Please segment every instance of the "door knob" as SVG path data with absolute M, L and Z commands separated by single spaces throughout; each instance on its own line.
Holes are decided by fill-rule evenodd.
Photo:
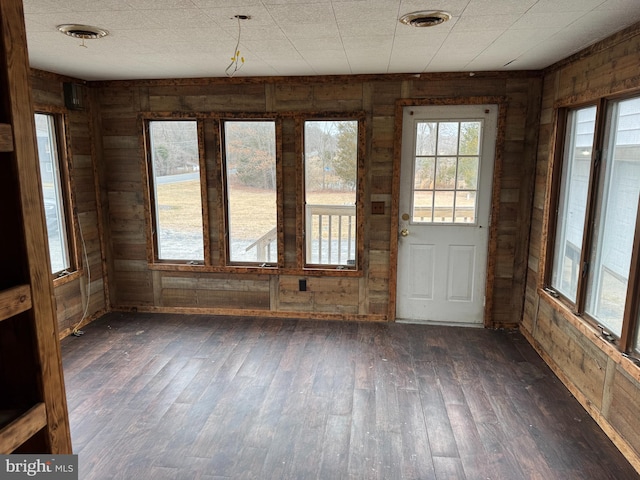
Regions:
M 409 235 L 409 233 L 408 229 L 405 228 L 401 230 L 400 233 L 401 236 L 405 237 Z

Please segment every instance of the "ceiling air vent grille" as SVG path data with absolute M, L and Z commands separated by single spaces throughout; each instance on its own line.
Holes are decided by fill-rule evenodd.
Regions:
M 69 36 L 76 38 L 85 40 L 90 39 L 96 39 L 104 37 L 108 35 L 108 31 L 104 30 L 104 29 L 87 25 L 71 24 L 65 24 L 61 25 L 58 25 L 57 29 L 62 33 Z
M 430 27 L 438 25 L 450 20 L 451 16 L 449 13 L 441 11 L 419 11 L 403 15 L 399 20 L 401 23 L 415 27 Z

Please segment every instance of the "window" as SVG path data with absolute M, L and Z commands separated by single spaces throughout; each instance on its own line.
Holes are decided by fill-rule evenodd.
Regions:
M 305 264 L 309 266 L 331 266 L 339 268 L 355 268 L 357 252 L 357 229 L 356 206 L 358 179 L 359 124 L 358 120 L 312 120 L 304 122 L 304 236 Z
M 278 264 L 278 200 L 278 178 L 276 166 L 276 122 L 272 120 L 228 120 L 223 122 L 224 138 L 224 179 L 225 177 L 228 263 L 241 263 Z
M 570 111 L 567 116 L 567 125 L 563 161 L 556 230 L 557 234 L 553 268 L 552 287 L 572 301 L 576 302 L 576 296 L 580 266 L 590 173 L 592 161 L 592 151 L 595 129 L 596 107 L 592 106 L 586 108 Z
M 68 215 L 66 188 L 67 169 L 57 140 L 62 137 L 57 130 L 56 116 L 50 114 L 36 113 L 35 120 L 37 143 L 40 166 L 41 184 L 42 189 L 49 247 L 51 269 L 54 274 L 67 273 L 75 268 L 71 251 L 73 242 L 69 234 L 72 230 Z
M 412 201 L 412 223 L 476 223 L 477 192 L 482 121 L 422 121 L 416 123 L 416 135 L 413 196 Z
M 204 261 L 204 246 L 203 193 L 201 185 L 198 123 L 194 120 L 179 120 L 157 121 L 153 120 L 148 122 L 148 146 L 150 154 L 150 175 L 153 193 L 155 256 L 157 260 L 200 263 Z
M 626 350 L 632 345 L 631 334 L 634 330 L 638 314 L 629 303 L 640 295 L 640 288 L 637 271 L 638 242 L 633 240 L 639 235 L 640 157 L 640 97 L 603 103 L 599 106 L 584 107 L 567 112 L 560 184 L 558 188 L 554 252 L 550 282 L 552 287 L 570 303 L 578 314 L 582 314 L 620 339 L 621 349 Z

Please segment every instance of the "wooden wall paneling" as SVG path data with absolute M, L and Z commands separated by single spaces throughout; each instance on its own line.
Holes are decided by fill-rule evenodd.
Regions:
M 40 402 L 24 413 L 18 418 L 4 428 L 0 429 L 0 454 L 6 455 L 11 453 L 30 440 L 35 435 L 47 425 L 47 420 L 46 405 Z
M 0 152 L 13 152 L 13 133 L 11 124 L 2 123 L 0 126 Z
M 282 119 L 276 119 L 276 173 L 277 217 L 277 262 L 278 266 L 285 266 L 285 235 L 284 220 L 286 217 L 284 211 L 285 205 L 284 201 L 285 197 L 284 184 L 283 147 L 283 131 Z
M 612 382 L 611 401 L 606 417 L 612 426 L 625 440 L 632 448 L 636 455 L 640 452 L 640 433 L 637 427 L 637 412 L 640 411 L 640 395 L 638 395 L 638 382 L 634 378 L 630 377 L 626 371 L 616 365 L 614 377 Z
M 313 103 L 314 89 L 312 85 L 294 84 L 287 82 L 280 84 L 275 84 L 274 89 L 274 97 L 275 111 L 283 111 L 298 110 L 308 108 Z
M 29 285 L 19 285 L 17 286 L 0 291 L 0 321 L 4 320 L 18 314 L 31 309 L 32 305 L 30 287 Z
M 12 233 L 4 237 L 2 252 L 3 278 L 0 285 L 1 290 L 30 284 L 32 308 L 0 322 L 0 381 L 3 393 L 0 403 L 0 409 L 15 408 L 28 412 L 22 418 L 11 415 L 0 433 L 0 439 L 19 438 L 18 444 L 29 437 L 27 451 L 58 453 L 72 453 L 65 391 L 53 298 L 53 288 L 50 276 L 42 194 L 37 174 L 39 169 L 29 76 L 29 66 L 23 7 L 21 0 L 7 0 L 0 3 L 0 123 L 10 124 L 13 135 L 13 152 L 0 152 L 0 161 L 4 167 L 0 187 L 1 220 L 3 229 Z M 2 453 L 10 453 L 16 445 L 2 444 Z M 44 403 L 46 413 L 43 414 L 40 403 Z M 38 433 L 34 433 L 37 428 L 45 425 Z M 41 414 L 32 415 L 35 410 Z
M 98 98 L 94 89 L 88 89 L 86 93 L 87 104 L 90 112 L 88 120 L 91 139 L 91 155 L 96 206 L 97 226 L 97 232 L 100 243 L 101 261 L 101 274 L 102 280 L 101 285 L 104 304 L 104 311 L 108 311 L 111 307 L 109 274 L 112 258 L 110 231 L 105 226 L 105 222 L 109 218 L 106 191 L 105 165 L 103 160 L 101 136 L 102 126 L 101 117 L 98 107 Z
M 264 112 L 266 103 L 265 90 L 262 85 L 241 86 L 237 85 L 218 85 L 205 88 L 201 87 L 180 88 L 169 91 L 162 87 L 149 88 L 149 111 L 158 111 L 171 112 L 184 111 L 203 112 L 216 111 L 239 112 Z
M 522 163 L 521 178 L 529 180 L 522 183 L 518 205 L 518 221 L 520 226 L 516 240 L 513 265 L 514 277 L 514 286 L 512 296 L 513 316 L 509 326 L 516 326 L 521 319 L 526 287 L 526 277 L 528 261 L 528 250 L 534 187 L 536 178 L 536 147 L 538 143 L 538 130 L 542 89 L 542 82 L 540 78 L 507 81 L 507 93 L 510 109 L 516 98 L 524 110 L 521 114 L 521 120 L 524 130 L 524 134 L 522 138 L 523 150 L 523 156 L 529 157 Z M 522 90 L 528 92 L 523 95 Z
M 299 132 L 295 118 L 283 118 L 282 123 L 282 135 L 283 139 L 282 150 L 282 172 L 283 178 L 282 182 L 283 188 L 282 202 L 284 254 L 283 263 L 284 267 L 288 269 L 298 268 L 302 259 L 298 257 L 298 250 L 302 244 L 298 236 L 299 230 L 298 219 L 300 215 L 297 198 L 300 193 L 299 171 L 302 153 L 295 145 Z
M 302 145 L 304 137 L 304 122 L 302 118 L 295 118 L 295 124 L 294 135 L 296 140 L 294 141 L 295 149 L 295 168 L 294 172 L 295 190 L 295 195 L 290 196 L 290 200 L 294 202 L 296 211 L 295 221 L 296 227 L 295 231 L 296 247 L 295 251 L 296 255 L 296 261 L 295 268 L 302 268 L 306 262 L 305 255 L 305 219 L 304 200 L 305 196 L 304 175 L 304 153 Z
M 200 181 L 201 199 L 201 205 L 203 229 L 202 236 L 203 234 L 204 265 L 211 265 L 211 240 L 210 231 L 209 206 L 208 193 L 209 189 L 208 184 L 208 179 L 206 174 L 207 170 L 207 163 L 205 155 L 205 126 L 203 120 L 198 120 L 197 125 L 198 147 L 198 157 Z
M 208 226 L 210 265 L 215 265 L 219 266 L 224 264 L 223 248 L 224 240 L 221 234 L 220 228 L 222 216 L 222 183 L 220 150 L 219 139 L 219 121 L 210 119 L 203 119 L 204 137 L 204 169 L 200 172 L 206 174 L 205 182 L 207 187 L 208 215 L 209 222 Z
M 391 221 L 389 251 L 390 249 L 388 274 L 390 279 L 389 290 L 389 297 L 387 315 L 390 322 L 396 319 L 397 293 L 397 282 L 398 240 L 400 180 L 401 153 L 402 147 L 402 132 L 403 108 L 407 100 L 397 100 L 396 104 L 394 122 L 394 148 L 393 153 L 391 178 L 392 182 L 391 189 L 391 202 L 390 211 Z
M 65 108 L 63 86 L 63 81 L 55 77 L 38 75 L 38 72 L 31 70 L 31 87 L 33 95 L 33 102 L 37 105 L 43 105 L 54 106 L 60 108 Z

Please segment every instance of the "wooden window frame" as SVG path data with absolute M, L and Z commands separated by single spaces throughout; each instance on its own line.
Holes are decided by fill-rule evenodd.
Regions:
M 210 241 L 208 210 L 206 173 L 204 149 L 204 128 L 202 119 L 189 116 L 170 116 L 160 115 L 158 116 L 147 116 L 142 119 L 144 162 L 143 175 L 145 180 L 145 216 L 147 220 L 147 251 L 148 263 L 155 266 L 187 266 L 191 269 L 200 269 L 211 264 Z M 195 121 L 197 130 L 199 173 L 201 200 L 201 206 L 203 242 L 203 260 L 190 260 L 160 259 L 158 254 L 157 215 L 155 204 L 155 190 L 152 154 L 151 149 L 150 124 L 155 121 L 169 122 L 174 121 Z
M 340 277 L 359 277 L 363 275 L 362 265 L 364 253 L 364 215 L 365 183 L 364 160 L 367 149 L 367 112 L 312 112 L 284 111 L 275 112 L 143 112 L 138 115 L 138 128 L 140 132 L 141 170 L 145 192 L 144 201 L 148 266 L 151 270 L 166 271 L 283 275 L 327 276 Z M 295 169 L 294 184 L 284 185 L 284 172 L 286 160 L 283 156 L 283 141 L 295 141 L 295 159 L 302 159 L 303 149 L 302 120 L 359 120 L 358 179 L 356 202 L 357 225 L 356 230 L 356 265 L 347 269 L 330 265 L 317 268 L 306 268 L 304 262 L 304 241 L 302 224 L 304 213 L 299 201 L 303 199 L 301 185 L 303 175 L 301 162 L 289 160 Z M 223 150 L 223 124 L 224 120 L 271 120 L 276 122 L 278 225 L 278 265 L 265 265 L 258 263 L 229 263 L 226 233 L 228 222 L 226 214 Z M 203 218 L 204 230 L 205 262 L 196 264 L 169 260 L 157 260 L 155 253 L 153 191 L 150 157 L 148 123 L 155 120 L 161 121 L 180 120 L 194 120 L 198 122 Z M 285 245 L 285 231 L 291 216 L 285 218 L 285 195 L 295 196 L 295 239 L 288 241 L 295 242 L 295 261 L 287 260 L 287 248 L 291 248 L 292 244 Z M 285 125 L 288 131 L 289 122 L 293 123 L 294 138 L 285 137 Z
M 553 164 L 551 174 L 550 189 L 547 212 L 547 225 L 546 256 L 543 263 L 544 272 L 542 288 L 571 310 L 574 316 L 579 317 L 593 327 L 600 330 L 602 337 L 623 353 L 640 353 L 634 351 L 635 337 L 640 325 L 640 198 L 636 212 L 636 221 L 631 256 L 629 277 L 627 287 L 621 334 L 619 338 L 609 332 L 607 328 L 599 325 L 597 320 L 585 312 L 591 254 L 594 244 L 595 220 L 601 200 L 599 188 L 602 165 L 601 161 L 607 128 L 611 128 L 609 112 L 610 103 L 640 97 L 640 90 L 619 95 L 600 98 L 594 101 L 577 104 L 557 105 L 554 132 L 555 137 L 551 155 Z M 596 106 L 596 117 L 592 150 L 593 154 L 589 178 L 586 209 L 575 303 L 551 287 L 556 243 L 559 196 L 561 187 L 568 113 L 589 106 Z
M 362 268 L 362 262 L 364 251 L 364 162 L 366 148 L 366 115 L 362 112 L 343 113 L 328 112 L 324 113 L 306 114 L 295 116 L 295 130 L 297 143 L 296 148 L 296 156 L 299 160 L 296 164 L 296 174 L 297 178 L 296 187 L 296 247 L 298 268 L 305 272 L 322 271 L 329 272 L 333 271 L 340 272 L 360 272 Z M 358 125 L 357 147 L 356 194 L 355 206 L 356 216 L 356 232 L 355 251 L 356 257 L 354 265 L 311 264 L 306 262 L 306 226 L 305 203 L 306 196 L 305 187 L 305 146 L 304 127 L 306 121 L 333 121 L 357 121 Z
M 276 270 L 284 266 L 284 235 L 283 231 L 284 219 L 283 207 L 284 199 L 283 187 L 282 146 L 283 127 L 281 118 L 272 114 L 239 114 L 237 115 L 227 115 L 217 118 L 216 122 L 219 146 L 217 167 L 221 180 L 221 197 L 219 217 L 223 223 L 220 232 L 221 259 L 226 267 L 233 269 L 240 268 L 247 268 L 265 270 Z M 273 122 L 275 127 L 276 169 L 276 198 L 277 204 L 276 219 L 277 259 L 275 264 L 267 262 L 250 262 L 232 261 L 230 257 L 229 232 L 229 210 L 226 162 L 225 122 Z
M 81 253 L 79 247 L 81 243 L 80 238 L 81 234 L 76 212 L 73 178 L 73 168 L 71 158 L 68 112 L 63 108 L 41 105 L 34 105 L 34 114 L 46 115 L 52 118 L 55 131 L 57 155 L 57 165 L 59 170 L 62 207 L 65 223 L 65 231 L 69 260 L 69 267 L 59 272 L 51 272 L 53 281 L 56 286 L 66 283 L 80 276 L 83 272 L 82 268 Z

